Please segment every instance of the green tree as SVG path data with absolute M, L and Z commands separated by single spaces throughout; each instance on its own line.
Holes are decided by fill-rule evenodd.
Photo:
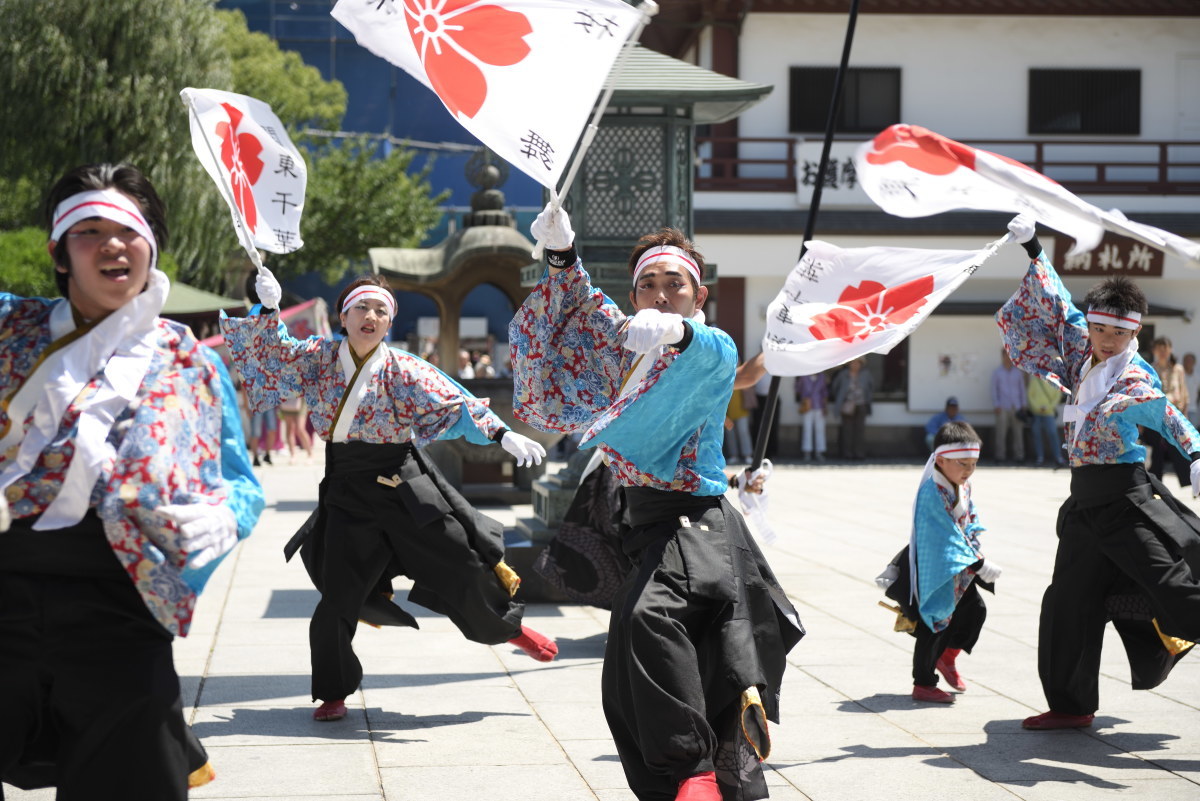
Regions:
M 429 165 L 414 174 L 411 170 L 415 152 L 404 148 L 395 148 L 385 157 L 377 157 L 379 145 L 366 139 L 348 139 L 321 147 L 311 160 L 303 222 L 304 247 L 290 255 L 271 257 L 271 267 L 281 277 L 318 271 L 327 283 L 335 283 L 348 272 L 363 270 L 371 247 L 415 247 L 440 217 L 438 206 L 447 196 L 446 191 L 433 197 L 427 179 Z
M 52 262 L 47 251 L 47 237 L 44 229 L 28 227 L 0 233 L 0 290 L 27 297 L 55 297 L 59 294 L 54 281 Z
M 299 145 L 301 127 L 338 129 L 345 111 L 347 95 L 341 82 L 324 80 L 316 68 L 305 64 L 296 52 L 282 50 L 265 34 L 249 31 L 242 11 L 221 11 L 216 13 L 224 27 L 222 40 L 231 60 L 232 91 L 260 99 L 267 103 L 289 130 L 289 134 Z
M 228 226 L 220 201 L 206 186 L 210 181 L 190 151 L 188 124 L 178 93 L 184 86 L 229 86 L 231 79 L 228 55 L 222 43 L 223 27 L 208 0 L 0 0 L 0 18 L 5 32 L 0 38 L 0 89 L 6 104 L 0 119 L 0 191 L 29 206 L 24 212 L 6 207 L 6 226 L 41 225 L 39 203 L 28 203 L 33 195 L 39 196 L 62 171 L 78 164 L 102 161 L 128 161 L 150 175 L 169 210 L 170 251 L 185 267 L 187 278 L 210 277 L 221 260 L 220 232 Z
M 57 297 L 59 293 L 54 278 L 54 266 L 47 249 L 47 235 L 44 228 L 27 227 L 9 231 L 0 231 L 0 290 L 26 297 Z M 170 254 L 160 254 L 159 266 L 172 280 L 178 275 L 178 265 Z
M 270 105 L 307 154 L 310 178 L 302 234 L 308 245 L 301 253 L 278 260 L 284 275 L 317 268 L 327 277 L 366 257 L 367 246 L 415 243 L 438 217 L 425 172 L 409 175 L 413 154 L 402 151 L 376 159 L 372 147 L 349 140 L 335 144 L 308 142 L 298 133 L 306 126 L 338 129 L 347 99 L 341 83 L 325 80 L 294 53 L 282 51 L 267 36 L 250 32 L 240 11 L 217 11 L 208 0 L 0 0 L 0 93 L 6 104 L 0 119 L 0 231 L 41 225 L 41 195 L 62 171 L 80 163 L 128 160 L 149 175 L 167 205 L 170 236 L 168 252 L 178 261 L 180 279 L 212 291 L 226 292 L 241 282 L 246 258 L 238 245 L 223 198 L 193 154 L 188 116 L 178 93 L 184 87 L 223 89 L 259 98 Z

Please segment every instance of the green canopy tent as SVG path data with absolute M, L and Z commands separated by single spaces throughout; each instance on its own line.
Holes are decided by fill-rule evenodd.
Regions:
M 190 327 L 198 338 L 203 338 L 217 331 L 218 311 L 223 310 L 229 312 L 244 311 L 246 304 L 244 300 L 236 299 L 205 291 L 178 281 L 173 281 L 166 301 L 161 316 L 186 324 Z

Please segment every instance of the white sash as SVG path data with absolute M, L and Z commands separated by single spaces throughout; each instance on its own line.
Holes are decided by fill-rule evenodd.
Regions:
M 147 289 L 120 308 L 109 314 L 85 335 L 49 355 L 9 400 L 10 431 L 0 442 L 0 454 L 20 443 L 17 455 L 0 474 L 0 492 L 31 471 L 45 448 L 52 442 L 69 407 L 76 402 L 85 386 L 98 374 L 103 377 L 95 392 L 77 403 L 80 413 L 73 443 L 75 450 L 59 493 L 35 524 L 34 530 L 46 530 L 76 525 L 87 511 L 92 490 L 102 471 L 112 465 L 117 454 L 106 440 L 117 416 L 134 401 L 151 361 L 157 336 L 156 320 L 169 292 L 170 283 L 163 272 L 151 269 Z M 68 302 L 64 299 L 50 313 L 50 327 L 57 338 L 75 329 Z M 34 420 L 26 432 L 24 424 L 31 412 Z
M 1072 449 L 1078 436 L 1080 425 L 1084 419 L 1099 402 L 1106 396 L 1113 385 L 1127 367 L 1134 355 L 1138 350 L 1138 342 L 1136 338 L 1131 338 L 1129 345 L 1125 351 L 1097 364 L 1089 364 L 1084 370 L 1081 382 L 1072 401 L 1064 406 L 1064 422 L 1074 424 L 1072 435 Z
M 386 346 L 381 342 L 364 361 L 361 367 L 356 368 L 351 352 L 348 339 L 343 339 L 338 350 L 338 359 L 348 384 L 334 429 L 331 433 L 331 442 L 345 442 L 355 415 L 366 393 L 374 373 L 386 358 Z

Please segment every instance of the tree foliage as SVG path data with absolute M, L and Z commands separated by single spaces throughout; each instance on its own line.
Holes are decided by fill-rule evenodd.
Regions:
M 265 34 L 249 31 L 242 11 L 217 11 L 224 28 L 223 41 L 231 61 L 232 91 L 261 99 L 269 104 L 277 116 L 288 126 L 290 135 L 296 142 L 301 127 L 338 129 L 347 104 L 347 93 L 339 81 L 325 81 L 316 68 L 305 64 L 296 52 L 282 50 Z
M 325 80 L 294 53 L 282 51 L 266 35 L 250 32 L 240 11 L 217 11 L 210 0 L 0 0 L 0 92 L 6 107 L 0 118 L 0 231 L 41 225 L 41 196 L 61 173 L 77 164 L 126 160 L 147 172 L 167 205 L 170 234 L 169 251 L 178 263 L 181 280 L 222 293 L 242 281 L 239 266 L 246 262 L 231 227 L 227 206 L 192 152 L 188 116 L 178 93 L 184 87 L 226 89 L 266 101 L 295 135 L 305 126 L 339 128 L 347 97 L 341 83 Z M 278 260 L 286 275 L 318 267 L 327 277 L 366 256 L 367 246 L 414 243 L 435 220 L 437 213 L 424 172 L 408 175 L 413 155 L 402 152 L 372 161 L 372 148 L 357 142 L 316 145 L 307 153 L 310 177 L 302 232 L 307 245 L 301 253 Z
M 229 60 L 221 41 L 223 28 L 209 0 L 0 0 L 0 15 L 5 33 L 0 39 L 0 86 L 7 106 L 0 119 L 0 192 L 14 186 L 35 187 L 43 193 L 62 172 L 76 165 L 104 161 L 133 163 L 149 175 L 169 209 L 170 250 L 190 275 L 210 277 L 219 260 L 220 204 L 205 185 L 209 180 L 190 153 L 188 121 L 178 94 L 184 86 L 221 86 L 230 84 Z M 11 219 L 10 224 L 43 225 L 37 203 L 20 219 Z
M 44 228 L 27 227 L 9 231 L 0 231 L 0 290 L 26 297 L 56 297 L 58 292 L 54 278 L 54 266 L 47 249 L 47 235 Z M 173 280 L 178 272 L 178 265 L 169 254 L 160 254 L 159 267 Z

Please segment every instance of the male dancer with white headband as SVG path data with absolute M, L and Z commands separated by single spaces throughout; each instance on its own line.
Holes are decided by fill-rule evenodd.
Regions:
M 978 464 L 981 440 L 971 425 L 958 420 L 943 424 L 935 435 L 933 454 L 928 458 L 913 507 L 913 522 L 909 545 L 877 580 L 886 589 L 886 595 L 899 603 L 903 615 L 914 623 L 913 700 L 953 704 L 955 696 L 938 688 L 937 673 L 941 673 L 952 688 L 962 693 L 966 688 L 955 663 L 960 651 L 970 653 L 978 639 L 987 611 L 977 586 L 991 590 L 1002 569 L 982 554 L 978 536 L 983 532 L 973 500 L 970 479 Z
M 736 369 L 736 348 L 727 334 L 704 323 L 703 258 L 678 229 L 664 229 L 639 239 L 630 257 L 632 318 L 592 285 L 574 249 L 574 237 L 566 211 L 548 205 L 533 224 L 532 234 L 545 244 L 549 269 L 510 323 L 515 414 L 538 429 L 585 433 L 581 447 L 598 447 L 623 489 L 631 527 L 623 533 L 623 548 L 634 566 L 614 597 L 602 679 L 603 708 L 630 786 L 640 801 L 710 801 L 763 798 L 767 794 L 760 762 L 769 750 L 767 719 L 778 720 L 778 699 L 786 654 L 803 633 L 799 620 L 741 518 L 722 496 L 728 487 L 722 454 L 723 424 Z
M 0 779 L 24 787 L 57 785 L 59 799 L 185 799 L 190 769 L 205 764 L 201 749 L 184 724 L 179 683 L 172 661 L 171 637 L 186 636 L 197 596 L 224 554 L 249 533 L 262 509 L 262 492 L 250 468 L 229 378 L 185 326 L 159 317 L 170 283 L 155 264 L 168 235 L 164 208 L 150 182 L 132 166 L 100 164 L 72 169 L 51 188 L 46 204 L 50 254 L 62 300 L 0 296 L 0 504 L 11 507 L 11 528 L 0 535 L 0 709 Z
M 1087 315 L 1080 312 L 1039 245 L 1033 219 L 1021 214 L 1008 227 L 1030 256 L 1031 265 L 1019 289 L 996 314 L 1006 348 L 1016 366 L 1059 387 L 1070 396 L 1065 410 L 1067 454 L 1071 470 L 1071 491 L 1058 516 L 1058 544 L 1052 581 L 1043 598 L 1039 638 L 1039 672 L 1050 711 L 1024 720 L 1027 730 L 1090 727 L 1098 704 L 1098 676 L 1105 625 L 1110 618 L 1121 637 L 1130 663 L 1133 689 L 1151 689 L 1164 681 L 1174 665 L 1200 636 L 1200 519 L 1144 467 L 1146 450 L 1138 440 L 1139 427 L 1157 431 L 1190 458 L 1193 496 L 1200 491 L 1200 434 L 1165 397 L 1155 372 L 1137 353 L 1137 334 L 1148 305 L 1143 293 L 1125 277 L 1106 279 L 1087 293 Z
M 480 445 L 498 443 L 522 465 L 540 463 L 545 451 L 539 444 L 508 429 L 488 405 L 432 365 L 411 354 L 388 347 L 385 341 L 397 311 L 393 294 L 382 276 L 359 277 L 343 291 L 337 302 L 344 340 L 310 337 L 302 341 L 291 338 L 277 316 L 282 290 L 272 275 L 266 271 L 257 277 L 256 290 L 262 303 L 245 318 L 221 318 L 221 328 L 242 376 L 251 410 L 270 409 L 299 394 L 304 396 L 316 434 L 326 442 L 326 468 L 315 512 L 284 550 L 289 560 L 298 548 L 312 581 L 322 595 L 310 624 L 313 699 L 322 701 L 312 715 L 318 721 L 335 721 L 347 716 L 345 699 L 359 688 L 363 669 L 351 645 L 358 623 L 418 627 L 415 619 L 392 601 L 391 580 L 401 574 L 414 580 L 407 599 L 450 618 L 469 640 L 491 645 L 509 642 L 539 661 L 551 661 L 558 652 L 554 641 L 521 624 L 525 604 L 512 600 L 520 580 L 504 562 L 503 526 L 477 512 L 419 451 L 430 441 L 460 437 Z

